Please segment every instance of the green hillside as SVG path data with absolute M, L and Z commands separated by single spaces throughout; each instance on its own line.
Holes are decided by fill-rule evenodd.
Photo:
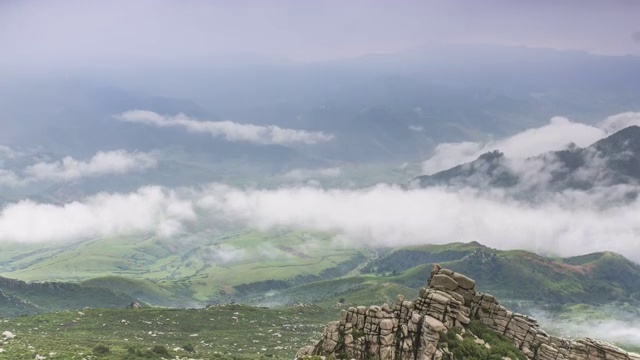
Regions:
M 126 237 L 103 239 L 92 239 L 70 244 L 53 245 L 5 244 L 0 245 L 0 275 L 26 281 L 74 281 L 96 286 L 103 286 L 118 290 L 152 303 L 168 306 L 180 306 L 190 303 L 206 304 L 223 302 L 276 288 L 284 288 L 314 281 L 342 276 L 357 267 L 370 256 L 366 249 L 348 249 L 334 243 L 330 235 L 288 231 L 256 232 L 226 232 L 221 235 L 192 237 L 181 239 L 163 239 L 150 236 L 143 238 Z
M 0 317 L 7 317 L 70 309 L 81 309 L 85 307 L 116 308 L 123 308 L 128 306 L 134 299 L 124 293 L 114 291 L 109 289 L 70 283 L 51 282 L 41 283 L 29 283 L 0 277 Z
M 437 262 L 455 271 L 473 275 L 480 288 L 503 299 L 527 300 L 550 304 L 580 303 L 591 304 L 603 304 L 613 301 L 640 301 L 640 266 L 617 254 L 609 252 L 595 253 L 578 257 L 562 258 L 549 258 L 525 251 L 501 251 L 485 247 L 477 243 L 456 244 L 433 246 L 420 246 L 395 250 L 369 264 L 367 270 L 375 274 L 384 275 L 385 281 L 393 282 L 412 288 L 423 286 L 430 275 L 430 264 Z
M 239 232 L 212 239 L 199 239 L 182 242 L 172 242 L 152 237 L 135 241 L 125 238 L 92 240 L 70 245 L 35 250 L 11 248 L 1 253 L 0 264 L 5 276 L 30 280 L 56 279 L 77 282 L 80 289 L 108 289 L 153 305 L 173 307 L 200 307 L 210 304 L 236 302 L 270 306 L 286 306 L 301 303 L 310 303 L 326 306 L 353 303 L 374 304 L 393 300 L 398 293 L 411 294 L 427 283 L 431 263 L 439 263 L 453 270 L 474 275 L 479 287 L 507 301 L 525 301 L 555 307 L 570 304 L 602 305 L 613 302 L 625 302 L 637 304 L 640 299 L 640 266 L 614 253 L 604 252 L 569 258 L 550 258 L 523 251 L 498 251 L 474 242 L 375 250 L 347 249 L 333 244 L 330 237 L 298 232 Z M 74 309 L 81 307 L 74 304 L 39 303 L 34 300 L 24 303 L 20 302 L 21 297 L 0 288 L 5 294 L 0 300 L 15 307 L 14 314 L 40 312 L 45 310 Z

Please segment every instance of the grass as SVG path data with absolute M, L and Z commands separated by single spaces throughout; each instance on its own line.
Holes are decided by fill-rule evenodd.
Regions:
M 481 344 L 475 343 L 472 335 L 466 334 L 462 335 L 462 341 L 456 336 L 457 332 L 453 330 L 441 337 L 448 349 L 456 359 L 481 360 L 501 360 L 505 358 L 509 358 L 513 360 L 525 360 L 526 356 L 509 340 L 505 337 L 496 333 L 478 321 L 473 321 L 468 325 L 468 330 L 479 338 L 491 346 L 488 348 Z
M 358 305 L 379 305 L 386 302 L 395 302 L 397 295 L 402 294 L 409 298 L 417 297 L 417 290 L 388 281 L 384 278 L 371 276 L 356 276 L 320 281 L 294 287 L 281 291 L 268 293 L 253 300 L 255 304 L 277 305 L 289 305 L 299 303 L 312 303 L 316 305 L 331 308 Z
M 50 358 L 71 359 L 81 359 L 93 354 L 102 359 L 137 358 L 136 354 L 159 358 L 154 351 L 164 347 L 172 357 L 247 359 L 262 358 L 291 359 L 299 348 L 318 339 L 325 324 L 336 316 L 336 312 L 314 307 L 301 307 L 275 310 L 237 305 L 227 305 L 202 309 L 138 309 L 134 310 L 114 309 L 88 309 L 80 311 L 51 313 L 34 316 L 0 320 L 0 330 L 13 332 L 17 337 L 0 346 L 6 351 L 1 355 L 13 359 L 33 359 L 36 354 Z M 184 348 L 193 348 L 193 353 L 187 352 Z

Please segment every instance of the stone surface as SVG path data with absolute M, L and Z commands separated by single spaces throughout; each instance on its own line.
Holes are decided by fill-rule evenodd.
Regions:
M 433 265 L 428 287 L 420 290 L 418 299 L 409 302 L 400 294 L 393 305 L 351 307 L 341 313 L 340 321 L 331 322 L 326 326 L 321 340 L 314 345 L 303 347 L 296 355 L 297 359 L 313 356 L 341 359 L 420 360 L 454 359 L 446 348 L 439 348 L 440 335 L 454 328 L 463 329 L 473 319 L 477 319 L 493 330 L 507 337 L 530 359 L 543 360 L 558 360 L 563 359 L 584 360 L 640 360 L 640 355 L 627 352 L 613 345 L 593 339 L 572 340 L 550 336 L 540 328 L 536 320 L 530 317 L 512 312 L 502 307 L 494 296 L 475 291 L 475 281 L 464 275 Z M 477 342 L 491 348 L 489 344 L 478 338 Z

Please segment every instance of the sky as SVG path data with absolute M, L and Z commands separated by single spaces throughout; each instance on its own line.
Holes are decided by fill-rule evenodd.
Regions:
M 637 20 L 640 13 L 640 0 L 568 0 L 562 1 L 476 0 L 362 0 L 344 1 L 332 0 L 310 1 L 281 0 L 205 1 L 201 0 L 81 1 L 77 0 L 37 1 L 1 0 L 0 5 L 0 66 L 75 66 L 91 64 L 105 66 L 140 64 L 147 62 L 176 65 L 219 57 L 245 55 L 299 61 L 319 61 L 377 53 L 395 52 L 430 43 L 486 43 L 581 50 L 602 54 L 640 54 L 640 25 Z

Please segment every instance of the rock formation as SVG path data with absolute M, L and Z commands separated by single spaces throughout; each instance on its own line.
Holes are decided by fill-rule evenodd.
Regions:
M 572 340 L 548 335 L 539 326 L 536 320 L 528 316 L 514 313 L 504 308 L 493 295 L 476 292 L 475 281 L 463 275 L 434 264 L 427 287 L 420 290 L 418 300 L 407 302 L 401 294 L 392 308 L 388 305 L 365 307 L 352 307 L 342 311 L 340 321 L 331 322 L 326 326 L 322 339 L 315 344 L 300 349 L 296 356 L 297 360 L 311 355 L 332 356 L 338 359 L 424 360 L 431 359 L 453 359 L 453 355 L 442 345 L 440 337 L 453 329 L 465 329 L 472 319 L 479 321 L 495 332 L 504 335 L 529 359 L 549 360 L 588 359 L 640 360 L 640 355 L 629 353 L 613 345 L 593 339 Z

